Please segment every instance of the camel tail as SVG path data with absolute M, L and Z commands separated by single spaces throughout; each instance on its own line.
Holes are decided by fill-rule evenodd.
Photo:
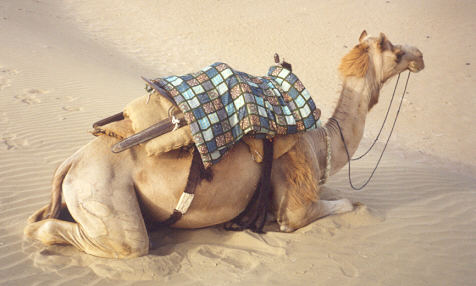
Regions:
M 64 161 L 57 169 L 53 178 L 51 196 L 51 201 L 49 205 L 49 213 L 47 218 L 58 218 L 60 214 L 62 202 L 62 185 L 65 177 L 72 165 L 73 161 L 72 158 L 75 156 L 71 156 L 71 157 Z

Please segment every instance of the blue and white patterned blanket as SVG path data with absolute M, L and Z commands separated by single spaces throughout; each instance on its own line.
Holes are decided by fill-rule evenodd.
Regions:
M 271 66 L 266 77 L 253 76 L 233 69 L 225 63 L 215 63 L 198 72 L 180 76 L 171 76 L 164 78 L 158 78 L 153 81 L 168 91 L 184 114 L 187 122 L 190 126 L 193 138 L 205 166 L 208 167 L 220 160 L 227 151 L 246 134 L 251 134 L 259 138 L 270 138 L 276 135 L 283 135 L 306 131 L 320 126 L 319 113 L 310 95 L 296 75 L 281 66 Z

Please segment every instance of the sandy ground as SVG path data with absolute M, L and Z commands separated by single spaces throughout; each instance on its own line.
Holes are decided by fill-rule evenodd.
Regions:
M 298 1 L 183 1 L 79 1 L 4 0 L 0 4 L 0 285 L 155 285 L 157 281 L 175 285 L 474 285 L 476 261 L 476 153 L 474 146 L 476 139 L 475 55 L 476 2 L 472 1 Z M 45 247 L 22 238 L 26 217 L 48 201 L 51 177 L 59 163 L 92 138 L 87 132 L 92 122 L 120 111 L 127 102 L 145 94 L 139 75 L 153 77 L 191 72 L 218 60 L 251 74 L 262 75 L 273 62 L 273 54 L 277 52 L 290 62 L 323 111 L 323 119 L 331 115 L 340 89 L 337 67 L 340 59 L 356 42 L 363 28 L 374 35 L 384 31 L 392 42 L 416 45 L 424 54 L 426 69 L 410 78 L 408 91 L 394 136 L 374 181 L 363 192 L 352 192 L 348 185 L 346 168 L 330 180 L 324 193 L 329 198 L 348 197 L 358 206 L 354 212 L 325 218 L 291 234 L 271 232 L 261 236 L 250 232 L 230 233 L 218 227 L 196 230 L 162 230 L 151 235 L 151 255 L 125 261 L 95 258 L 65 246 Z M 377 133 L 393 88 L 391 82 L 382 92 L 380 104 L 369 115 L 363 149 Z M 378 156 L 373 155 L 364 162 L 353 166 L 354 181 L 364 180 Z

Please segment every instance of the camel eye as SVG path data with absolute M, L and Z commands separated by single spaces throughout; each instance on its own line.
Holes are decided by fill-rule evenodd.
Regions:
M 400 62 L 402 58 L 405 53 L 401 51 L 400 51 L 396 53 L 396 62 L 398 63 Z

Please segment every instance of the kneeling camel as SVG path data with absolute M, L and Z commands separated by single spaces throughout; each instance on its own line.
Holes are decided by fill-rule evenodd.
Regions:
M 54 175 L 51 203 L 30 216 L 24 234 L 45 244 L 70 244 L 89 254 L 102 257 L 127 258 L 146 255 L 150 247 L 144 216 L 153 221 L 162 221 L 168 218 L 178 201 L 187 181 L 189 160 L 179 151 L 171 151 L 158 157 L 150 156 L 139 145 L 119 154 L 111 153 L 111 147 L 119 140 L 109 136 L 99 136 L 80 149 L 61 164 Z M 359 43 L 342 59 L 339 70 L 343 79 L 343 86 L 337 106 L 332 117 L 324 126 L 299 135 L 298 142 L 289 152 L 274 161 L 271 176 L 273 192 L 271 205 L 281 231 L 291 232 L 308 224 L 321 217 L 350 211 L 354 208 L 348 199 L 329 201 L 319 199 L 319 181 L 325 176 L 327 164 L 327 140 L 329 140 L 331 158 L 328 173 L 333 174 L 347 164 L 348 158 L 335 119 L 339 122 L 351 156 L 356 150 L 363 135 L 366 116 L 370 109 L 378 102 L 380 89 L 387 80 L 405 70 L 417 72 L 424 68 L 422 53 L 415 47 L 392 44 L 383 33 L 376 37 L 369 37 L 364 30 L 359 39 Z M 243 211 L 252 197 L 258 183 L 261 171 L 260 165 L 253 160 L 246 145 L 239 142 L 224 159 L 211 167 L 214 175 L 211 181 L 202 181 L 195 191 L 195 198 L 188 212 L 172 227 L 183 228 L 200 228 L 230 221 Z M 68 210 L 75 222 L 64 221 L 50 215 L 50 210 L 60 206 Z

